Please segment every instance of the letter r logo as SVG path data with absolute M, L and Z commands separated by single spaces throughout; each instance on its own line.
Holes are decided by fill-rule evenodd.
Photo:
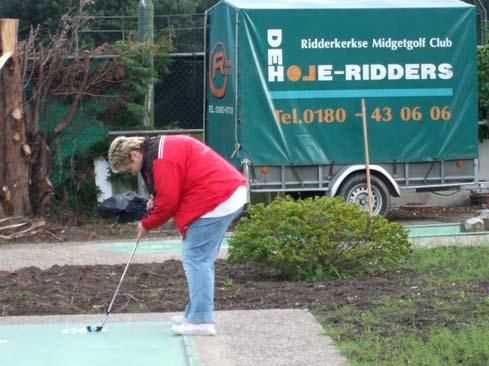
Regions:
M 209 87 L 212 94 L 217 98 L 223 98 L 225 94 L 227 85 L 227 80 L 229 75 L 231 75 L 231 70 L 232 60 L 227 59 L 224 44 L 223 42 L 216 42 L 210 54 L 209 67 Z

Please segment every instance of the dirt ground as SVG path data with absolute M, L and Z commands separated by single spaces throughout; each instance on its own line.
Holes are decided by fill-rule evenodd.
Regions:
M 421 329 L 435 323 L 452 328 L 459 326 L 451 315 L 442 309 L 437 309 L 432 306 L 434 299 L 456 297 L 460 291 L 459 285 L 441 286 L 432 291 L 413 273 L 406 271 L 389 272 L 378 276 L 341 280 L 292 282 L 267 279 L 259 276 L 250 266 L 231 264 L 225 260 L 218 260 L 216 266 L 216 309 L 222 310 L 274 309 L 308 308 L 325 317 L 332 323 L 340 321 L 338 309 L 344 306 L 353 306 L 358 309 L 373 310 L 384 298 L 419 299 L 419 311 L 409 317 L 408 323 L 417 322 Z M 110 302 L 124 266 L 99 266 L 54 266 L 46 270 L 31 267 L 12 272 L 0 271 L 0 316 L 62 314 L 86 314 L 103 313 Z M 135 264 L 131 266 L 112 312 L 175 312 L 182 311 L 187 301 L 186 279 L 180 261 L 170 260 L 160 264 Z M 489 295 L 489 282 L 483 282 L 462 285 L 468 298 L 483 298 Z M 351 324 L 353 332 L 362 330 L 361 325 Z
M 389 211 L 387 218 L 392 221 L 404 220 L 403 221 L 426 219 L 427 220 L 437 220 L 450 222 L 464 218 L 468 218 L 476 216 L 478 211 L 484 209 L 488 209 L 487 205 L 450 206 L 435 206 L 413 205 L 403 206 L 394 208 Z
M 134 239 L 136 232 L 136 223 L 119 224 L 112 221 L 99 219 L 68 220 L 68 223 L 64 224 L 53 222 L 48 222 L 45 227 L 35 232 L 12 240 L 6 240 L 0 235 L 0 245 L 3 243 L 27 243 L 80 241 L 101 240 Z M 387 218 L 392 221 L 399 221 L 408 222 L 411 220 L 433 220 L 450 222 L 455 221 L 460 222 L 461 219 L 473 217 L 477 215 L 477 211 L 489 207 L 481 206 L 426 206 L 413 205 L 394 208 L 389 212 Z M 172 220 L 158 229 L 151 232 L 149 237 L 159 238 L 166 237 L 178 237 L 179 233 Z M 1 232 L 1 234 L 6 234 L 6 232 Z M 76 225 L 71 222 L 77 222 Z
M 6 240 L 0 234 L 0 244 L 11 243 L 33 243 L 56 242 L 76 242 L 127 239 L 134 239 L 136 235 L 137 222 L 121 224 L 106 220 L 96 219 L 98 220 L 84 220 L 84 223 L 75 225 L 69 224 L 62 224 L 55 222 L 49 222 L 41 228 L 17 238 Z M 179 233 L 173 222 L 169 222 L 148 234 L 147 238 L 179 237 Z M 13 229 L 8 234 L 15 233 Z

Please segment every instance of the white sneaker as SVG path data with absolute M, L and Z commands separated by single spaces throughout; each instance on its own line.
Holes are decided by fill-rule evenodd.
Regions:
M 171 329 L 175 334 L 182 335 L 187 335 L 208 336 L 214 336 L 216 333 L 215 325 L 212 323 L 203 323 L 199 324 L 189 323 L 183 323 L 180 325 L 173 325 Z
M 170 319 L 172 323 L 176 325 L 180 325 L 186 322 L 186 319 L 184 314 L 177 314 L 179 315 L 172 316 L 171 319 Z

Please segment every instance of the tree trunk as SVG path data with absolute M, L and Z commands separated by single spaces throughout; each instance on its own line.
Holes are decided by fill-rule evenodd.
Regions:
M 25 117 L 23 107 L 23 86 L 18 56 L 15 49 L 17 39 L 18 21 L 11 19 L 0 19 L 0 31 L 1 49 L 3 57 L 3 65 L 0 70 L 0 141 L 4 143 L 0 148 L 0 204 L 5 215 L 26 216 L 32 213 L 29 197 L 29 157 L 31 153 L 30 148 L 26 141 L 25 124 Z
M 51 155 L 50 150 L 46 141 L 40 132 L 36 132 L 32 137 L 33 157 L 32 161 L 33 161 L 31 181 L 31 190 L 30 194 L 32 207 L 34 212 L 37 216 L 47 216 L 49 212 L 49 205 L 53 190 L 53 186 L 49 179 L 49 164 Z

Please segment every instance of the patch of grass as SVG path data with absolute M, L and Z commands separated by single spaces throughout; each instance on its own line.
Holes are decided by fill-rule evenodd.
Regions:
M 409 269 L 414 270 L 425 280 L 431 282 L 463 282 L 472 281 L 489 277 L 489 247 L 485 246 L 472 246 L 468 247 L 456 246 L 447 246 L 449 247 L 423 248 L 415 248 L 410 258 L 406 260 L 403 269 Z
M 21 299 L 28 299 L 32 297 L 32 292 L 30 291 L 19 291 L 15 293 L 15 297 Z
M 148 306 L 146 303 L 142 302 L 139 303 L 133 304 L 124 309 L 129 313 L 137 313 L 148 312 L 149 307 Z
M 152 288 L 147 290 L 149 294 L 150 297 L 155 298 L 159 298 L 161 293 L 162 289 L 158 288 Z
M 454 365 L 475 366 L 489 365 L 489 322 L 478 325 L 472 325 L 456 331 L 444 328 L 433 328 L 425 339 L 414 335 L 402 335 L 398 337 L 384 338 L 366 331 L 359 339 L 339 343 L 340 349 L 351 361 L 351 366 L 403 366 L 407 365 L 426 366 L 450 366 Z
M 477 247 L 452 247 L 415 249 L 411 257 L 405 261 L 395 273 L 385 274 L 397 279 L 399 286 L 398 290 L 388 295 L 364 296 L 360 299 L 355 299 L 346 305 L 335 308 L 316 309 L 315 313 L 327 333 L 334 339 L 345 356 L 350 360 L 352 365 L 373 366 L 402 366 L 406 365 L 421 366 L 449 366 L 453 365 L 476 366 L 489 365 L 489 246 Z
M 228 278 L 225 279 L 223 283 L 224 286 L 229 288 L 232 287 L 233 287 L 234 283 L 233 279 L 228 277 Z
M 138 311 L 143 312 L 147 312 L 148 310 L 148 306 L 144 303 L 139 303 L 138 306 Z

